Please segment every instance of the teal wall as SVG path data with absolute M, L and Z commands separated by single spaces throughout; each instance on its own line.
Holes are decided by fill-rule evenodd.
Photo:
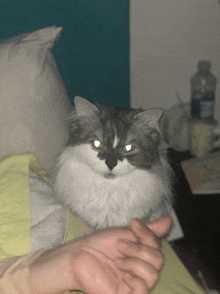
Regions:
M 50 25 L 62 26 L 63 30 L 59 42 L 53 47 L 54 54 L 69 95 L 72 101 L 74 95 L 79 95 L 84 97 L 93 102 L 112 104 L 120 106 L 129 106 L 129 0 L 25 0 L 0 0 L 0 40 L 14 35 L 33 31 Z

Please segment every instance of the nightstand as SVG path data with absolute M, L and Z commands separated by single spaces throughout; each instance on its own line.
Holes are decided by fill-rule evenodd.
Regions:
M 192 157 L 189 152 L 178 152 L 168 148 L 168 157 L 170 164 L 174 171 L 176 178 L 174 186 L 176 193 L 176 203 L 174 207 L 184 233 L 184 238 L 174 242 L 178 245 L 192 248 L 196 251 L 206 267 L 214 274 L 214 275 L 220 285 L 220 194 L 210 195 L 196 195 L 192 194 L 190 188 L 180 165 L 181 161 L 188 159 Z

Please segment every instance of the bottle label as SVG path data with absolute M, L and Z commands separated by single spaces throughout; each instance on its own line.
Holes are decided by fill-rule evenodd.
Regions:
M 191 105 L 191 117 L 193 118 L 202 119 L 209 118 L 213 118 L 214 112 L 214 93 L 213 91 L 210 91 L 206 92 L 195 92 L 192 94 Z

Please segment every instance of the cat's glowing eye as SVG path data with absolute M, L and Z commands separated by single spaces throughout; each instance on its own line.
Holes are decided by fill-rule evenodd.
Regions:
M 123 147 L 124 151 L 130 152 L 134 150 L 136 148 L 132 145 L 130 144 L 128 146 L 127 144 L 124 148 Z
M 99 149 L 101 149 L 103 146 L 101 142 L 97 140 L 95 140 L 91 142 L 91 144 L 94 148 Z

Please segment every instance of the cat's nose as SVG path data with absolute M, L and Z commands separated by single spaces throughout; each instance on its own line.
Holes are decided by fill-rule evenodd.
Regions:
M 105 161 L 106 164 L 110 170 L 111 171 L 117 164 L 117 159 L 115 155 L 108 155 Z

